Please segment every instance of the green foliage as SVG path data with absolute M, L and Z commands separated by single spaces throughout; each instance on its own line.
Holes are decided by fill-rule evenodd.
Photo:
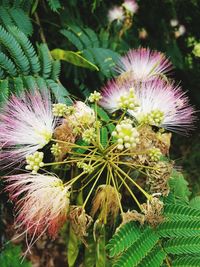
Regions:
M 108 143 L 108 131 L 106 127 L 102 127 L 100 130 L 100 142 L 103 148 L 107 148 L 106 147 Z
M 3 267 L 20 267 L 18 266 L 25 267 L 30 267 L 32 266 L 31 263 L 26 260 L 23 260 L 23 262 L 20 258 L 22 257 L 22 252 L 20 246 L 9 245 L 9 246 L 5 247 L 7 248 L 3 250 L 0 255 L 0 266 Z
M 174 260 L 173 265 L 173 267 L 189 267 L 189 266 L 193 267 L 197 267 L 199 266 L 200 258 L 200 257 L 196 256 L 198 257 L 188 256 L 180 256 L 182 257 L 178 257 Z
M 119 229 L 109 242 L 107 246 L 109 256 L 112 257 L 116 256 L 117 255 L 125 250 L 129 247 L 137 240 L 141 233 L 140 229 L 137 226 L 135 222 L 131 222 L 124 225 L 124 226 Z
M 69 103 L 68 93 L 66 89 L 63 87 L 59 81 L 60 66 L 60 62 L 57 60 L 53 60 L 49 50 L 46 44 L 42 44 L 38 46 L 38 54 L 26 35 L 20 30 L 16 26 L 8 27 L 8 32 L 4 27 L 0 26 L 0 46 L 2 50 L 0 53 L 0 73 L 2 81 L 1 86 L 0 102 L 3 103 L 11 91 L 18 94 L 27 88 L 33 91 L 37 88 L 41 90 L 45 90 L 45 88 L 50 88 L 52 92 L 58 102 Z
M 75 149 L 76 153 L 78 153 L 82 154 L 86 152 L 87 150 L 87 148 L 86 148 L 88 145 L 88 143 L 81 139 L 80 139 L 75 143 L 79 146 L 81 146 L 79 148 Z
M 67 250 L 68 262 L 69 267 L 73 267 L 77 258 L 77 257 L 79 253 L 80 240 L 79 240 L 77 236 L 72 229 L 71 225 L 69 231 L 69 238 Z
M 28 35 L 32 35 L 33 31 L 32 23 L 31 23 L 30 19 L 27 15 L 22 8 L 17 7 L 13 6 L 14 7 L 6 6 L 0 6 L 0 21 L 3 26 L 4 26 L 8 31 L 10 27 L 17 26 L 24 34 Z
M 83 68 L 87 68 L 93 71 L 95 70 L 97 71 L 99 70 L 97 66 L 92 63 L 82 56 L 81 56 L 79 52 L 67 51 L 65 51 L 61 49 L 55 49 L 51 51 L 52 56 L 56 59 L 59 60 L 63 60 L 68 62 L 76 66 L 83 67 Z
M 190 201 L 189 205 L 194 208 L 197 209 L 199 209 L 200 211 L 200 196 L 195 196 L 197 197 L 192 198 Z
M 113 266 L 116 267 L 120 266 L 125 267 L 130 267 L 137 266 L 141 261 L 151 250 L 157 243 L 159 239 L 159 237 L 152 229 L 148 228 L 146 228 L 141 234 L 121 256 L 120 254 L 120 256 L 114 264 Z M 134 254 L 133 252 L 134 250 Z
M 189 190 L 188 186 L 188 182 L 185 179 L 182 173 L 175 170 L 173 170 L 173 172 L 170 178 L 169 183 L 171 191 L 171 192 L 175 197 L 181 201 L 189 202 L 189 197 L 191 193 Z
M 50 8 L 53 10 L 51 11 L 57 12 L 59 12 L 57 11 L 61 8 L 61 4 L 59 0 L 47 0 L 48 3 Z
M 166 204 L 164 211 L 164 221 L 155 228 L 152 228 L 146 225 L 140 226 L 135 222 L 130 222 L 120 227 L 120 228 L 110 240 L 107 246 L 108 254 L 111 258 L 116 257 L 113 266 L 128 266 L 132 267 L 137 266 L 161 267 L 166 260 L 172 263 L 172 266 L 191 266 L 198 266 L 197 263 L 199 259 L 200 243 L 200 211 L 187 205 L 183 203 L 184 204 Z M 183 259 L 175 257 L 173 255 L 182 255 Z M 185 265 L 190 261 L 191 265 Z
M 64 29 L 60 31 L 78 50 L 78 54 L 94 65 L 97 66 L 101 73 L 107 77 L 111 77 L 114 73 L 113 68 L 118 60 L 119 56 L 119 54 L 107 48 L 109 44 L 108 40 L 105 39 L 105 35 L 98 36 L 97 35 L 92 29 L 88 28 L 82 28 L 78 26 L 74 25 L 70 25 L 69 29 Z M 101 36 L 103 37 L 103 40 L 100 39 Z M 74 60 L 70 60 L 73 64 Z

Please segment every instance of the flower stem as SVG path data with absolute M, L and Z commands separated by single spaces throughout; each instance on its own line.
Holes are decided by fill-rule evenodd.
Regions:
M 111 166 L 112 165 L 114 169 L 116 169 L 120 172 L 138 188 L 145 196 L 149 201 L 151 198 L 151 196 L 144 190 L 133 180 L 132 180 L 130 176 L 126 174 L 123 170 L 118 167 L 115 163 L 111 162 Z
M 121 200 L 120 200 L 117 187 L 115 181 L 112 171 L 112 170 L 109 164 L 108 165 L 108 170 L 110 174 L 112 182 L 113 182 L 114 187 L 117 192 L 117 196 L 119 204 L 119 209 L 120 207 L 121 214 L 123 214 L 123 209 L 121 204 Z
M 84 209 L 90 196 L 93 191 L 93 190 L 99 179 L 107 163 L 106 162 L 100 170 L 99 169 L 98 175 L 95 182 L 93 184 L 91 189 L 90 190 L 90 191 L 87 196 L 82 206 L 83 208 Z
M 142 212 L 142 209 L 140 204 L 133 192 L 132 192 L 130 188 L 127 184 L 123 178 L 119 173 L 119 172 L 115 170 L 116 173 L 121 180 L 122 182 L 125 186 L 136 203 Z

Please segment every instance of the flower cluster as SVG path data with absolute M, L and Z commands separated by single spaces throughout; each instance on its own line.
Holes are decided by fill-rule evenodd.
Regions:
M 186 133 L 191 130 L 195 119 L 194 110 L 181 88 L 168 81 L 166 76 L 171 68 L 171 64 L 164 54 L 146 49 L 141 48 L 136 50 L 132 50 L 120 60 L 116 68 L 120 75 L 103 87 L 101 93 L 96 91 L 89 96 L 85 103 L 81 101 L 76 101 L 69 106 L 61 103 L 52 104 L 49 94 L 44 95 L 38 91 L 34 93 L 26 93 L 21 97 L 11 96 L 5 109 L 0 116 L 0 141 L 2 145 L 0 152 L 1 166 L 5 168 L 10 166 L 25 167 L 27 173 L 13 175 L 4 177 L 11 200 L 15 203 L 17 215 L 16 220 L 17 227 L 24 230 L 26 234 L 31 236 L 30 247 L 44 232 L 53 238 L 67 219 L 75 232 L 84 243 L 88 228 L 94 220 L 104 224 L 115 220 L 119 212 L 124 220 L 137 220 L 142 223 L 147 222 L 153 225 L 162 220 L 162 214 L 163 202 L 158 198 L 154 198 L 155 193 L 159 196 L 166 196 L 169 192 L 168 181 L 173 169 L 173 164 L 168 157 L 171 134 L 164 130 Z M 139 211 L 125 213 L 123 205 L 123 195 L 132 198 Z M 76 196 L 87 187 L 82 204 L 77 206 Z M 63 167 L 64 182 L 52 172 Z M 133 2 L 128 0 L 122 5 L 126 10 L 133 8 Z M 85 207 L 92 199 L 91 216 L 86 214 Z M 137 197 L 140 193 L 146 200 L 145 204 L 141 204 Z M 69 199 L 73 191 L 73 199 Z
M 139 134 L 136 128 L 133 127 L 132 124 L 131 120 L 127 119 L 125 120 L 124 120 L 116 126 L 116 130 L 112 132 L 112 136 L 113 136 L 118 139 L 117 140 L 118 146 L 117 144 L 117 149 L 122 150 L 125 148 L 127 149 L 136 147 L 137 143 L 139 143 Z

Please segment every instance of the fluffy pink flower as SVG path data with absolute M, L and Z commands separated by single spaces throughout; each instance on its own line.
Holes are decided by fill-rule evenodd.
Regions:
M 4 177 L 9 184 L 6 188 L 10 194 L 10 198 L 15 204 L 17 214 L 16 219 L 16 225 L 18 229 L 25 229 L 26 235 L 30 235 L 32 238 L 29 244 L 30 247 L 42 234 L 46 232 L 50 237 L 55 237 L 59 230 L 66 220 L 68 210 L 69 206 L 70 186 L 64 186 L 62 181 L 58 178 L 54 176 L 37 174 L 36 175 L 28 173 L 29 174 L 23 174 Z
M 136 81 L 143 81 L 152 80 L 158 77 L 159 76 L 167 74 L 172 68 L 171 64 L 164 54 L 156 51 L 151 51 L 150 49 L 146 48 L 141 48 L 134 50 L 130 50 L 126 55 L 121 58 L 115 69 L 120 74 L 128 74 L 130 79 Z
M 103 89 L 102 94 L 103 98 L 100 102 L 101 106 L 111 112 L 119 109 L 119 103 L 121 96 L 127 96 L 127 100 L 131 91 L 132 95 L 133 101 L 137 100 L 137 106 L 131 110 L 132 109 L 128 109 L 128 113 L 133 117 L 140 123 L 146 123 L 167 129 L 168 130 L 178 132 L 185 134 L 191 130 L 193 123 L 195 119 L 194 112 L 195 114 L 194 108 L 190 106 L 188 98 L 185 94 L 181 89 L 181 88 L 165 82 L 159 79 L 157 79 L 150 82 L 142 83 L 138 83 L 137 85 L 133 82 L 116 83 L 114 81 L 108 84 L 108 86 Z
M 128 93 L 128 89 L 126 86 L 122 86 L 113 80 L 110 80 L 102 89 L 101 95 L 103 96 L 99 102 L 99 104 L 109 112 L 112 113 L 115 111 L 120 109 L 119 104 L 120 99 L 125 95 Z
M 52 105 L 51 100 L 49 94 L 41 94 L 38 90 L 34 93 L 26 93 L 20 97 L 12 96 L 7 105 L 2 112 L 0 116 L 0 125 L 1 129 L 0 134 L 0 142 L 3 148 L 0 152 L 1 164 L 5 165 L 9 165 L 9 163 L 13 163 L 20 162 L 25 159 L 25 157 L 33 153 L 47 144 L 50 140 L 52 136 L 55 124 L 55 121 L 52 112 Z
M 129 12 L 132 14 L 136 13 L 139 7 L 138 6 L 138 5 L 135 0 L 125 0 L 122 6 Z

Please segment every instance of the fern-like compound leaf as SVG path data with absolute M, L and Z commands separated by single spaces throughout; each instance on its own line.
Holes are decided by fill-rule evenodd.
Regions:
M 159 239 L 159 236 L 150 228 L 146 228 L 145 230 L 135 242 L 120 256 L 114 264 L 113 267 L 136 267 L 147 255 L 153 248 L 157 243 Z
M 0 81 L 0 104 L 4 103 L 7 99 L 9 94 L 8 81 L 9 80 L 4 80 Z
M 193 237 L 179 237 L 173 238 L 169 240 L 164 243 L 164 248 L 167 253 L 178 255 L 179 254 L 196 254 L 200 252 L 200 236 L 197 236 Z
M 167 255 L 164 250 L 163 250 L 161 246 L 158 245 L 154 247 L 148 255 L 144 258 L 143 259 L 137 266 L 138 267 L 158 267 L 162 266 L 162 264 Z
M 200 220 L 189 220 L 183 221 L 185 220 L 181 220 L 177 221 L 170 221 L 164 222 L 157 227 L 157 229 L 156 229 L 158 234 L 163 237 L 169 237 L 188 236 L 193 236 L 200 235 Z
M 41 44 L 39 47 L 39 52 L 42 65 L 42 77 L 47 78 L 49 78 L 51 73 L 52 67 L 52 61 L 53 61 L 49 50 L 46 44 Z
M 21 46 L 23 50 L 24 53 L 28 59 L 28 60 L 30 64 L 32 73 L 36 74 L 37 73 L 41 70 L 40 69 L 39 59 L 33 46 L 25 34 L 16 27 L 10 27 L 9 30 Z
M 15 24 L 24 34 L 28 35 L 32 35 L 33 31 L 32 23 L 31 23 L 30 19 L 24 11 L 20 8 L 12 8 L 8 10 L 11 17 L 15 23 Z
M 16 76 L 17 74 L 17 70 L 14 63 L 13 63 L 11 59 L 10 59 L 2 52 L 0 52 L 0 67 L 5 70 L 6 73 L 11 76 Z
M 199 267 L 200 265 L 200 256 L 195 256 L 197 257 L 191 256 L 180 256 L 182 257 L 177 257 L 173 262 L 173 267 Z
M 30 66 L 27 58 L 23 52 L 21 47 L 14 37 L 1 26 L 0 27 L 0 45 L 3 45 L 8 51 L 13 59 L 13 60 L 18 67 L 19 71 L 21 71 L 24 75 L 28 74 L 30 70 Z
M 183 205 L 165 204 L 164 208 L 164 212 L 165 216 L 173 220 L 177 220 L 182 219 L 186 220 L 189 219 L 200 219 L 200 210 L 196 209 L 186 205 Z
M 61 71 L 61 65 L 59 60 L 55 60 L 52 62 L 52 66 L 51 79 L 55 80 L 55 81 L 59 79 L 60 69 Z
M 139 227 L 137 226 L 135 222 L 130 222 L 126 224 L 119 229 L 112 238 L 107 245 L 106 248 L 110 257 L 115 257 L 113 256 L 117 255 L 125 250 L 129 247 L 138 239 L 141 234 Z

